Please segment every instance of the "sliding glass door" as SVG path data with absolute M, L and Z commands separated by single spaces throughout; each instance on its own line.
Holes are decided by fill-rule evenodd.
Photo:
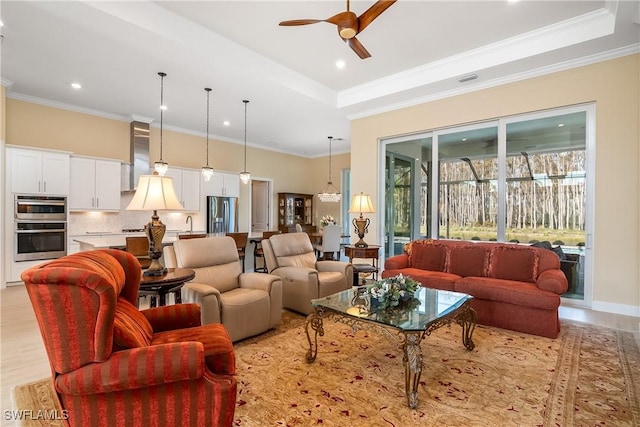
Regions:
M 563 297 L 583 301 L 589 296 L 590 231 L 592 227 L 592 205 L 589 199 L 590 190 L 593 186 L 593 159 L 589 156 L 594 150 L 594 106 L 586 105 L 502 118 L 497 120 L 428 132 L 384 141 L 385 165 L 384 226 L 385 257 L 400 253 L 405 242 L 422 237 L 505 242 L 551 246 L 561 256 L 563 270 L 569 281 L 569 291 Z
M 439 179 L 438 200 L 438 237 L 450 239 L 477 240 L 497 240 L 497 215 L 498 197 L 497 188 L 498 166 L 498 126 L 494 123 L 485 124 L 454 129 L 435 133 L 438 150 Z

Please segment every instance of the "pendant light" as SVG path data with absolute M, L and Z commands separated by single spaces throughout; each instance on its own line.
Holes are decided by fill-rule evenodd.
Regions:
M 163 112 L 166 108 L 163 101 L 163 80 L 167 73 L 159 72 L 158 74 L 161 78 L 161 84 L 160 107 L 160 157 L 159 161 L 155 162 L 154 169 L 160 176 L 164 176 L 168 169 L 168 163 L 164 162 L 162 157 L 163 151 Z
M 202 167 L 201 171 L 204 181 L 209 181 L 213 175 L 214 171 L 209 165 L 209 100 L 211 88 L 204 88 L 207 94 L 206 123 L 206 166 Z
M 325 187 L 322 192 L 318 194 L 319 200 L 322 202 L 339 202 L 341 199 L 341 195 L 339 191 L 332 182 L 331 175 L 331 148 L 333 136 L 329 136 L 329 179 Z
M 245 113 L 244 136 L 244 170 L 240 174 L 240 179 L 243 184 L 248 184 L 250 180 L 250 172 L 247 171 L 246 163 L 247 149 L 247 104 L 250 102 L 247 100 L 243 100 L 245 107 Z

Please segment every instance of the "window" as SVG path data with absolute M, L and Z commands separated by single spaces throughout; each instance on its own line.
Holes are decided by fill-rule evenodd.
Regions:
M 569 291 L 564 297 L 583 299 L 585 294 L 585 256 L 591 225 L 588 206 L 589 168 L 588 141 L 593 139 L 593 109 L 588 105 L 503 118 L 488 122 L 443 129 L 384 141 L 385 159 L 385 258 L 400 253 L 404 243 L 421 237 L 510 242 L 528 244 L 545 241 L 561 247 L 566 257 L 562 265 L 569 282 Z

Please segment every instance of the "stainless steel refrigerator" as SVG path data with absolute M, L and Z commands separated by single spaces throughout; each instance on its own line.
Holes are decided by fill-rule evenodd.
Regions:
M 218 233 L 222 234 L 230 232 L 238 232 L 238 198 L 230 197 L 208 196 L 207 199 L 207 233 Z

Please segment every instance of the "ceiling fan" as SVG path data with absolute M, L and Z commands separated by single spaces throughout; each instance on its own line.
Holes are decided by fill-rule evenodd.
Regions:
M 310 19 L 304 19 L 284 21 L 279 23 L 280 26 L 297 26 L 325 22 L 333 24 L 337 26 L 339 35 L 362 60 L 372 56 L 355 36 L 361 32 L 397 0 L 379 0 L 363 13 L 359 17 L 354 13 L 350 11 L 350 1 L 347 0 L 347 10 L 324 20 Z

